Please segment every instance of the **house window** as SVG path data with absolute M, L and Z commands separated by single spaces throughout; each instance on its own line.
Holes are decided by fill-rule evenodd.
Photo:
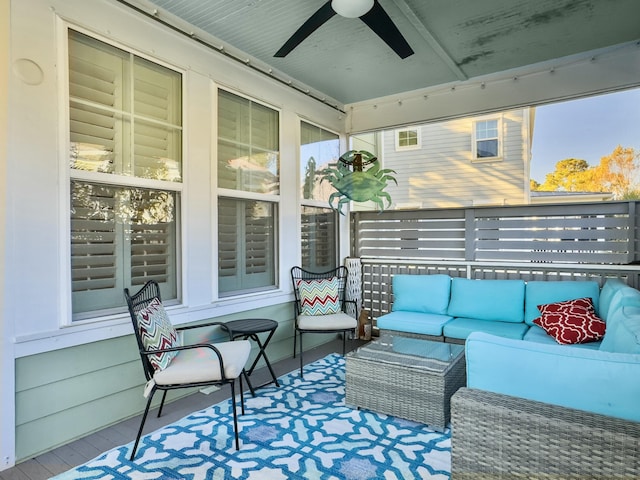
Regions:
M 488 119 L 486 120 L 479 120 L 474 122 L 473 159 L 493 159 L 501 157 L 500 120 L 496 119 Z
M 337 268 L 337 261 L 338 223 L 337 212 L 329 208 L 305 206 L 303 205 L 301 211 L 301 242 L 302 250 L 301 267 L 307 270 L 317 272 L 322 272 Z
M 219 292 L 221 296 L 237 293 L 263 290 L 275 285 L 275 258 L 277 214 L 277 203 L 220 197 L 218 201 L 218 260 Z
M 218 95 L 218 163 L 217 167 L 218 189 L 218 295 L 225 296 L 273 288 L 276 284 L 276 263 L 279 192 L 279 112 L 260 103 L 220 89 Z
M 301 222 L 301 265 L 304 269 L 318 272 L 327 271 L 337 267 L 338 213 L 329 206 L 329 197 L 335 191 L 328 182 L 322 182 L 322 171 L 327 168 L 337 163 L 340 153 L 339 135 L 326 130 L 318 126 L 302 121 L 301 126 L 300 174 Z M 339 199 L 334 199 L 335 205 Z
M 421 148 L 421 133 L 420 129 L 416 127 L 401 129 L 396 130 L 395 135 L 395 147 L 396 151 L 409 150 L 415 150 Z
M 70 199 L 72 308 L 75 320 L 122 310 L 123 304 L 122 290 L 126 287 L 139 287 L 152 278 L 159 282 L 164 300 L 177 299 L 179 207 L 182 173 L 182 77 L 180 73 L 131 53 L 70 29 L 68 33 L 70 149 L 69 153 Z

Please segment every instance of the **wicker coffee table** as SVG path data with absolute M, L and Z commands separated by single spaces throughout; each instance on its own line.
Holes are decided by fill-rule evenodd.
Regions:
M 346 355 L 346 404 L 427 424 L 433 429 L 441 431 L 445 429 L 450 419 L 450 399 L 457 389 L 466 384 L 464 353 L 464 346 L 397 335 L 383 334 L 380 338 Z

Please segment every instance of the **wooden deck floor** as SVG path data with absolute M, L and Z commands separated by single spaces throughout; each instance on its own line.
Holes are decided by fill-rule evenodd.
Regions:
M 103 452 L 127 443 L 135 439 L 141 416 L 137 416 L 21 463 L 8 470 L 0 471 L 0 480 L 45 480 L 90 460 Z M 145 434 L 180 419 L 189 414 L 229 398 L 230 389 L 226 387 L 207 395 L 196 393 L 165 406 L 162 417 L 157 418 L 154 411 L 150 412 L 145 425 Z M 310 363 L 331 353 L 342 351 L 342 340 L 335 340 L 309 351 L 304 354 L 305 363 Z M 280 376 L 299 368 L 299 359 L 289 358 L 273 364 L 276 375 Z M 271 378 L 266 367 L 255 371 L 251 378 L 254 385 L 260 385 Z M 347 350 L 355 348 L 364 342 L 357 341 L 347 341 Z

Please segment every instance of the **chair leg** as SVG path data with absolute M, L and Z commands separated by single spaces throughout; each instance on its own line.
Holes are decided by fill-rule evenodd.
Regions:
M 238 376 L 240 387 L 240 394 L 241 408 L 241 412 L 243 416 L 245 414 L 244 395 L 243 390 L 242 374 Z
M 342 334 L 343 346 L 342 353 L 343 357 L 345 356 L 346 352 L 346 331 L 343 331 Z
M 157 417 L 159 418 L 161 415 L 162 411 L 165 401 L 168 390 L 164 390 L 163 393 L 162 399 L 158 410 Z
M 304 366 L 303 359 L 303 352 L 302 331 L 299 332 L 300 340 L 299 338 L 300 348 L 300 375 L 302 379 L 303 377 L 303 364 Z
M 297 332 L 298 334 L 297 329 L 294 328 L 294 337 L 293 354 L 293 358 L 297 357 L 296 356 L 296 344 Z
M 130 457 L 130 461 L 133 461 L 142 433 L 143 429 L 150 407 L 156 389 L 154 385 L 149 395 L 140 425 L 134 445 Z M 166 395 L 166 390 L 164 392 Z
M 238 430 L 237 413 L 236 409 L 235 388 L 235 379 L 230 383 L 231 393 L 231 397 L 233 413 L 234 432 L 235 436 L 235 440 L 236 450 L 239 450 L 239 437 Z

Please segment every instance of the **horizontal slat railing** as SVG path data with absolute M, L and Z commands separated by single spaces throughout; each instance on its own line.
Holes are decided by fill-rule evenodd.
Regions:
M 352 257 L 360 258 L 362 269 L 362 307 L 370 311 L 373 319 L 390 311 L 393 300 L 391 281 L 394 274 L 447 274 L 453 277 L 499 279 L 548 280 L 596 280 L 602 285 L 607 278 L 617 277 L 636 288 L 640 288 L 640 241 L 637 237 L 637 201 L 580 204 L 538 205 L 510 207 L 484 207 L 406 211 L 357 212 L 352 215 Z
M 530 263 L 497 264 L 491 262 L 441 261 L 401 260 L 361 258 L 362 272 L 362 288 L 363 308 L 369 311 L 375 328 L 377 317 L 390 312 L 393 301 L 392 279 L 395 274 L 446 274 L 450 276 L 474 279 L 522 279 L 526 281 L 539 280 L 551 280 L 596 281 L 601 285 L 609 278 L 619 278 L 635 288 L 640 288 L 640 265 L 621 266 L 617 265 L 590 265 L 546 264 L 534 265 Z

